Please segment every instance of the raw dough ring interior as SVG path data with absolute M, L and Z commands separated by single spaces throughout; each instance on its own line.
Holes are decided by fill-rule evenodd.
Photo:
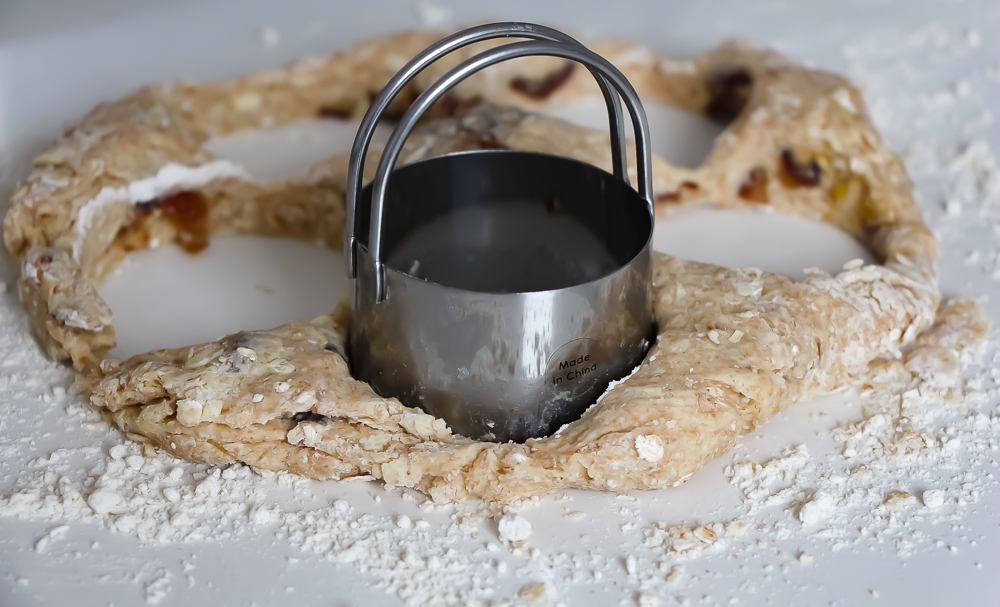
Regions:
M 409 58 L 437 37 L 413 32 L 377 39 L 342 53 L 222 84 L 151 86 L 87 114 L 35 162 L 35 169 L 13 197 L 4 225 L 5 244 L 21 262 L 19 289 L 36 334 L 52 358 L 71 360 L 92 390 L 92 404 L 108 411 L 128 436 L 196 462 L 243 462 L 262 469 L 287 470 L 318 479 L 368 477 L 419 489 L 439 501 L 525 498 L 571 487 L 605 490 L 651 489 L 678 484 L 733 446 L 734 440 L 794 402 L 850 384 L 875 358 L 895 356 L 933 322 L 940 298 L 934 269 L 935 242 L 914 204 L 906 172 L 868 121 L 859 92 L 839 76 L 795 66 L 778 55 L 731 42 L 691 61 L 665 61 L 641 47 L 613 42 L 592 47 L 621 68 L 643 96 L 731 122 L 702 166 L 684 170 L 654 158 L 654 186 L 660 211 L 683 204 L 707 203 L 732 208 L 758 205 L 835 224 L 865 243 L 884 263 L 872 266 L 849 265 L 835 276 L 813 271 L 802 281 L 753 269 L 734 270 L 658 255 L 654 259 L 654 304 L 660 337 L 638 369 L 558 434 L 522 444 L 477 442 L 451 433 L 444 421 L 376 395 L 367 385 L 351 378 L 343 353 L 348 314 L 342 312 L 265 331 L 242 332 L 217 342 L 139 355 L 123 362 L 103 358 L 114 342 L 111 313 L 93 287 L 131 250 L 174 241 L 195 250 L 211 235 L 262 234 L 291 236 L 341 247 L 346 157 L 319 164 L 300 180 L 263 183 L 201 149 L 209 137 L 321 115 L 334 118 L 362 113 L 370 97 Z M 504 63 L 467 81 L 439 109 L 440 117 L 411 138 L 403 157 L 410 160 L 460 149 L 504 147 L 562 154 L 609 168 L 608 135 L 525 112 L 597 93 L 586 72 L 544 57 Z M 474 49 L 465 49 L 427 71 L 402 98 L 402 103 Z

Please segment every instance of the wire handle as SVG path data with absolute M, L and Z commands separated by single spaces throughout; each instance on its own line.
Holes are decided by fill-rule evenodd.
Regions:
M 480 41 L 504 37 L 514 37 L 563 42 L 581 45 L 575 39 L 555 29 L 535 24 L 519 22 L 499 22 L 474 27 L 458 32 L 439 41 L 424 50 L 399 70 L 372 101 L 359 127 L 350 155 L 346 197 L 347 214 L 345 236 L 345 259 L 349 279 L 355 278 L 357 269 L 356 208 L 363 186 L 363 169 L 369 146 L 380 117 L 398 93 L 418 74 L 431 63 L 455 50 Z M 620 153 L 624 146 L 624 133 L 620 128 L 622 113 L 618 96 L 601 75 L 591 70 L 597 80 L 609 110 L 609 123 L 612 145 L 613 174 L 628 183 L 627 158 Z
M 386 144 L 373 182 L 368 247 L 375 278 L 375 304 L 384 301 L 386 296 L 386 270 L 381 258 L 381 229 L 385 196 L 390 174 L 397 161 L 403 145 L 419 119 L 441 96 L 470 75 L 492 65 L 515 58 L 538 55 L 560 57 L 583 64 L 603 82 L 610 84 L 623 99 L 629 111 L 636 139 L 638 193 L 647 202 L 649 213 L 653 213 L 650 136 L 646 117 L 637 93 L 622 73 L 605 59 L 576 42 L 554 41 L 545 40 L 514 43 L 485 51 L 469 59 L 450 71 L 418 96 L 407 110 Z M 617 146 L 612 145 L 613 155 L 624 163 L 626 154 L 624 137 L 618 137 Z M 360 177 L 356 176 L 350 184 L 357 202 L 360 187 Z M 625 180 L 627 173 L 616 166 L 616 176 Z M 621 133 L 621 124 L 616 124 L 613 133 Z M 613 104 L 609 102 L 609 112 L 614 114 Z M 614 98 L 617 102 L 617 95 L 610 94 L 605 99 Z M 354 209 L 349 206 L 349 222 L 352 218 L 350 214 Z M 356 159 L 352 151 L 352 169 Z M 364 159 L 358 159 L 359 168 Z M 370 134 L 363 145 L 367 146 Z M 356 139 L 355 152 L 359 148 Z M 350 245 L 356 247 L 356 241 Z

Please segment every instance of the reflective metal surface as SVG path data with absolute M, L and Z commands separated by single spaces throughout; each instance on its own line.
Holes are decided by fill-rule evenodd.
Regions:
M 574 42 L 524 42 L 487 50 L 456 67 L 417 98 L 388 141 L 374 181 L 352 200 L 357 256 L 351 347 L 353 372 L 380 393 L 444 418 L 455 432 L 478 439 L 505 441 L 548 435 L 579 416 L 606 388 L 608 383 L 628 373 L 645 355 L 652 332 L 650 256 L 653 223 L 648 130 L 639 100 L 624 76 L 604 60 Z M 429 159 L 392 170 L 401 148 L 420 115 L 451 87 L 479 69 L 510 58 L 539 54 L 578 60 L 603 77 L 625 100 L 637 135 L 638 193 L 623 179 L 588 164 L 547 154 L 498 150 L 466 152 Z M 368 143 L 355 143 L 354 154 L 362 154 Z M 626 157 L 622 140 L 615 158 Z M 348 188 L 359 186 L 359 172 Z M 371 136 L 362 128 L 358 138 Z
M 369 144 L 377 126 L 379 118 L 395 97 L 411 79 L 436 60 L 453 51 L 476 42 L 503 37 L 527 38 L 579 44 L 575 39 L 560 31 L 536 24 L 520 22 L 502 22 L 472 27 L 443 38 L 420 53 L 400 69 L 372 101 L 362 120 L 353 146 L 349 165 L 347 197 L 347 212 L 345 236 L 345 258 L 349 278 L 354 278 L 356 271 L 356 225 L 355 212 L 357 199 L 361 192 L 363 167 Z M 609 128 L 612 144 L 612 164 L 615 175 L 628 182 L 626 157 L 623 153 L 625 142 L 624 131 L 620 129 L 622 118 L 621 105 L 617 94 L 598 71 L 591 69 L 599 85 L 609 110 Z

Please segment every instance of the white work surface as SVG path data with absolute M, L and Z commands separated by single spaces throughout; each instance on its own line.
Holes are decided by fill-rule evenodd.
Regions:
M 224 522 L 232 532 L 211 532 L 208 540 L 156 543 L 113 531 L 114 516 L 93 517 L 65 528 L 56 516 L 0 517 L 0 606 L 49 605 L 392 605 L 445 602 L 447 592 L 423 596 L 414 585 L 494 588 L 493 594 L 454 591 L 452 602 L 507 604 L 529 582 L 546 582 L 545 594 L 535 604 L 595 605 L 676 604 L 707 605 L 1000 605 L 1000 488 L 995 484 L 997 436 L 991 454 L 969 454 L 969 466 L 985 464 L 974 495 L 943 471 L 939 486 L 952 497 L 936 515 L 916 516 L 902 527 L 835 547 L 795 519 L 795 503 L 747 518 L 751 530 L 696 558 L 674 557 L 646 540 L 651 525 L 727 521 L 741 514 L 741 500 L 724 469 L 734 461 L 764 461 L 803 443 L 813 457 L 839 458 L 829 430 L 835 424 L 862 416 L 855 395 L 841 393 L 797 405 L 741 440 L 736 448 L 679 488 L 621 496 L 573 491 L 543 499 L 520 512 L 534 529 L 522 551 L 502 543 L 490 518 L 460 531 L 453 520 L 470 507 L 424 511 L 421 496 L 372 482 L 284 484 L 260 478 L 252 507 L 231 509 Z M 444 15 L 453 25 L 498 18 L 537 21 L 569 29 L 586 39 L 610 36 L 641 41 L 663 56 L 696 54 L 734 35 L 777 48 L 799 61 L 846 74 L 862 86 L 876 122 L 893 148 L 904 154 L 917 186 L 917 198 L 940 241 L 943 292 L 982 297 L 993 320 L 998 320 L 1000 182 L 990 151 L 1000 145 L 997 125 L 1000 12 L 994 0 L 939 2 L 629 2 L 617 8 L 600 1 L 472 3 L 255 1 L 77 2 L 7 0 L 0 8 L 0 199 L 6 199 L 31 162 L 70 122 L 95 105 L 150 82 L 223 78 L 348 46 L 368 36 L 417 26 Z M 262 328 L 327 312 L 346 291 L 340 255 L 302 243 L 263 238 L 216 239 L 205 253 L 189 257 L 174 247 L 134 254 L 99 290 L 115 312 L 120 356 L 207 340 L 239 329 Z M 0 271 L 6 290 L 0 296 L 0 500 L 9 499 L 22 479 L 47 465 L 64 474 L 103 466 L 110 448 L 126 440 L 85 410 L 81 395 L 62 395 L 73 375 L 35 352 L 13 286 L 16 269 L 6 261 Z M 799 274 L 808 265 L 831 271 L 865 251 L 835 229 L 793 218 L 702 210 L 659 220 L 655 247 L 696 260 Z M 214 150 L 264 175 L 294 172 L 349 145 L 352 130 L 327 121 L 213 142 Z M 336 518 L 336 499 L 349 519 L 370 513 L 362 529 L 380 529 L 380 559 L 355 561 L 312 546 L 280 525 L 245 523 L 263 502 L 301 522 L 305 511 Z M 699 118 L 650 104 L 654 148 L 672 162 L 691 164 L 706 150 L 714 130 Z M 554 112 L 585 123 L 600 113 L 585 104 Z M 775 520 L 783 532 L 772 537 L 753 526 Z M 187 477 L 205 468 L 175 462 Z M 978 408 L 996 416 L 996 402 Z M 900 534 L 913 545 L 900 551 Z

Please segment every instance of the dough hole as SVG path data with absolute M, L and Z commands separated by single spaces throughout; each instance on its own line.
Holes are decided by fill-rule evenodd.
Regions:
M 331 311 L 349 291 L 341 253 L 293 239 L 258 236 L 214 237 L 209 247 L 197 255 L 189 255 L 176 246 L 142 250 L 129 255 L 97 290 L 114 312 L 118 344 L 110 356 L 122 359 L 154 349 L 178 347 L 208 341 L 242 330 L 266 329 L 297 319 L 308 320 Z
M 695 207 L 676 211 L 666 218 L 658 217 L 654 231 L 653 240 L 655 249 L 681 258 L 734 268 L 755 267 L 766 271 L 786 274 L 797 279 L 805 278 L 804 268 L 816 267 L 832 274 L 842 269 L 844 263 L 854 259 L 862 259 L 867 263 L 877 263 L 875 257 L 855 239 L 845 232 L 829 224 L 789 215 L 748 210 L 727 210 Z
M 725 125 L 717 123 L 700 114 L 651 100 L 644 100 L 643 104 L 651 132 L 652 151 L 671 165 L 687 168 L 695 168 L 701 165 L 711 150 L 717 136 L 725 130 Z M 589 128 L 608 130 L 608 117 L 603 98 L 587 97 L 570 103 L 542 107 L 541 113 Z M 633 138 L 633 131 L 626 114 L 626 133 L 629 138 Z

